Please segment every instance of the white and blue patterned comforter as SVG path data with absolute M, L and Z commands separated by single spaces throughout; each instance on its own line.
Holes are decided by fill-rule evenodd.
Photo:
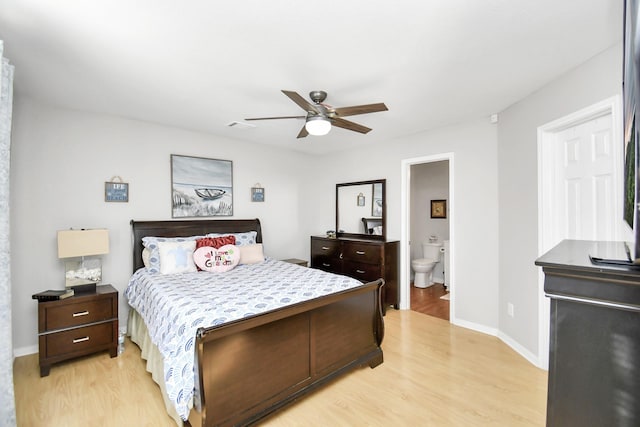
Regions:
M 225 273 L 196 272 L 167 275 L 149 272 L 144 267 L 134 273 L 125 292 L 129 305 L 141 315 L 146 324 L 152 341 L 158 348 L 163 357 L 164 365 L 164 378 L 168 395 L 183 420 L 187 420 L 191 401 L 194 393 L 194 350 L 196 330 L 200 327 L 208 327 L 259 314 L 303 301 L 360 286 L 362 282 L 346 277 L 267 258 L 262 264 L 240 265 Z

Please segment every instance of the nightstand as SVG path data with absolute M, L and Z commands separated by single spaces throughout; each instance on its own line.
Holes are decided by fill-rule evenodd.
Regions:
M 291 258 L 289 259 L 284 259 L 281 261 L 295 264 L 305 267 L 309 266 L 308 265 L 307 261 L 300 259 L 295 258 Z
M 41 377 L 49 375 L 51 365 L 58 362 L 106 350 L 110 352 L 111 357 L 117 357 L 118 335 L 118 291 L 110 285 L 96 286 L 96 292 L 80 293 L 62 300 L 38 302 L 39 363 Z

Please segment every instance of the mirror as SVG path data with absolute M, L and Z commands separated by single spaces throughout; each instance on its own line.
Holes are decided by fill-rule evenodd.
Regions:
M 386 239 L 386 221 L 385 216 L 386 212 L 385 193 L 386 179 L 336 184 L 336 231 L 338 237 L 364 237 L 382 240 Z

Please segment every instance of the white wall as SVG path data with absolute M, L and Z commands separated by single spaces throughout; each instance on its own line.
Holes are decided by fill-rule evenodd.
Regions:
M 411 166 L 410 225 L 411 259 L 423 258 L 422 243 L 429 240 L 430 235 L 435 235 L 440 243 L 449 239 L 449 202 L 449 166 L 448 161 L 439 161 L 430 163 L 418 164 Z M 431 218 L 431 200 L 447 200 L 447 218 Z M 434 282 L 443 283 L 444 279 L 444 265 L 441 260 L 434 268 L 433 275 Z
M 48 289 L 62 289 L 64 285 L 64 263 L 57 258 L 56 231 L 62 229 L 107 227 L 110 234 L 110 253 L 103 257 L 103 282 L 113 284 L 120 292 L 120 322 L 126 324 L 126 302 L 122 294 L 132 270 L 130 220 L 154 220 L 171 219 L 171 199 L 170 154 L 179 154 L 233 160 L 234 218 L 260 218 L 263 226 L 266 254 L 275 258 L 309 258 L 309 247 L 300 230 L 304 223 L 301 211 L 306 202 L 302 196 L 307 190 L 304 171 L 310 158 L 300 153 L 230 140 L 220 140 L 209 135 L 115 117 L 47 107 L 17 95 L 14 104 L 11 162 L 11 236 L 12 258 L 13 344 L 18 353 L 37 350 L 37 303 L 30 298 L 33 293 Z M 117 174 L 130 184 L 130 203 L 104 203 L 104 182 Z M 265 187 L 265 203 L 251 203 L 249 190 L 257 181 Z
M 365 159 L 362 148 L 317 158 L 314 162 L 315 168 L 311 182 L 318 202 L 304 212 L 309 219 L 306 229 L 309 234 L 322 234 L 327 230 L 334 228 L 335 183 L 387 178 L 387 239 L 401 240 L 401 160 L 451 152 L 455 154 L 454 178 L 456 205 L 449 208 L 455 210 L 456 214 L 450 228 L 455 229 L 456 240 L 452 250 L 456 268 L 455 284 L 457 294 L 454 302 L 457 319 L 467 324 L 482 325 L 483 329 L 495 331 L 498 325 L 497 309 L 498 293 L 498 271 L 497 256 L 483 256 L 498 253 L 497 136 L 495 126 L 486 118 L 436 130 L 376 145 L 367 146 Z
M 538 351 L 538 279 L 540 273 L 534 262 L 538 255 L 538 228 L 537 127 L 608 98 L 621 93 L 622 45 L 616 45 L 547 85 L 543 88 L 499 114 L 498 139 L 500 234 L 500 295 L 499 308 L 500 318 L 499 327 L 502 332 L 535 355 Z M 514 303 L 514 317 L 507 316 L 507 303 Z
M 498 128 L 484 118 L 368 147 L 365 159 L 361 148 L 324 156 L 311 156 L 159 125 L 44 106 L 16 94 L 12 140 L 11 199 L 12 294 L 14 350 L 37 349 L 37 304 L 30 298 L 35 291 L 63 286 L 64 267 L 56 256 L 55 230 L 73 227 L 108 227 L 111 239 L 111 253 L 103 258 L 104 279 L 123 291 L 131 271 L 130 220 L 170 219 L 170 153 L 233 160 L 234 173 L 234 218 L 260 217 L 264 228 L 266 253 L 277 258 L 295 257 L 309 259 L 309 236 L 335 228 L 335 183 L 386 178 L 387 182 L 387 238 L 401 240 L 401 165 L 403 160 L 453 152 L 454 179 L 450 191 L 456 205 L 450 204 L 452 239 L 451 259 L 455 267 L 455 322 L 501 332 L 530 352 L 537 352 L 537 269 L 533 263 L 537 255 L 537 212 L 536 127 L 620 92 L 621 46 L 616 46 L 501 113 Z M 104 203 L 104 182 L 117 174 L 130 184 L 130 203 Z M 266 203 L 250 203 L 250 187 L 258 181 L 266 188 Z M 516 317 L 506 317 L 506 301 L 516 305 Z M 124 325 L 126 303 L 122 297 L 120 319 Z

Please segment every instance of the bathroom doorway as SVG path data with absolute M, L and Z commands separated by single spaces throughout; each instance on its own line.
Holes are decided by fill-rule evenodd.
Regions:
M 453 209 L 453 184 L 452 179 L 453 153 L 404 160 L 402 164 L 403 173 L 402 194 L 402 218 L 401 267 L 401 295 L 400 308 L 409 309 L 450 321 L 453 311 L 453 289 L 452 234 L 451 229 Z M 425 258 L 422 243 L 433 243 L 430 248 L 445 251 L 445 242 L 447 252 L 441 252 L 437 262 L 427 274 L 426 288 L 413 286 L 418 265 L 413 261 Z M 431 250 L 432 256 L 438 250 Z

